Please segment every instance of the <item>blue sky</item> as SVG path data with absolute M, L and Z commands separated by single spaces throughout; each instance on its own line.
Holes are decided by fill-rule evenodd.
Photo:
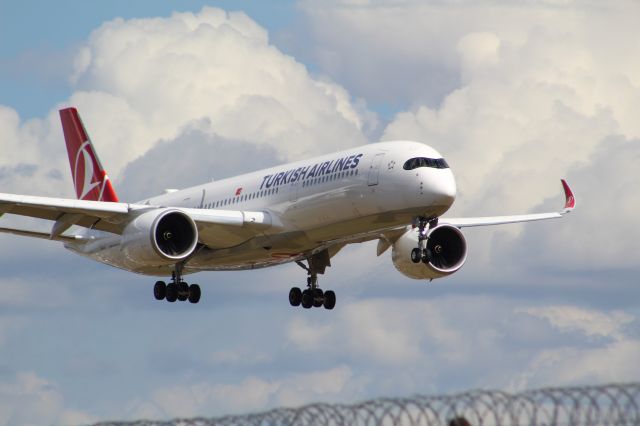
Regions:
M 211 1 L 193 0 L 160 2 L 149 0 L 131 2 L 119 0 L 106 2 L 88 3 L 76 0 L 63 0 L 58 2 L 45 2 L 29 3 L 10 1 L 2 3 L 0 18 L 0 60 L 1 68 L 0 91 L 3 95 L 3 102 L 10 104 L 25 118 L 34 117 L 47 111 L 53 103 L 70 95 L 71 91 L 68 81 L 69 62 L 73 59 L 73 50 L 104 22 L 116 18 L 132 19 L 153 16 L 168 16 L 174 11 L 198 10 L 207 5 L 233 10 L 243 10 L 271 32 L 277 32 L 291 23 L 296 14 L 295 1 L 281 0 L 269 3 L 248 0 L 230 1 Z
M 389 253 L 377 258 L 374 243 L 347 247 L 336 256 L 320 284 L 339 295 L 335 311 L 291 309 L 286 299 L 289 287 L 303 283 L 306 273 L 294 264 L 254 272 L 200 273 L 188 279 L 203 286 L 203 299 L 197 306 L 155 302 L 151 292 L 154 279 L 121 271 L 75 256 L 55 243 L 4 235 L 0 237 L 0 424 L 84 424 L 100 420 L 223 415 L 320 401 L 349 403 L 368 398 L 488 388 L 515 390 L 543 386 L 640 380 L 640 291 L 637 285 L 640 195 L 634 189 L 640 177 L 640 128 L 635 112 L 640 109 L 640 36 L 636 20 L 640 6 L 633 0 L 600 5 L 589 2 L 398 1 L 301 0 L 276 2 L 110 2 L 89 5 L 84 2 L 3 3 L 0 8 L 0 180 L 1 192 L 64 197 L 74 196 L 56 108 L 76 105 L 122 199 L 134 201 L 162 191 L 380 140 L 418 139 L 442 152 L 456 176 L 459 194 L 450 216 L 470 216 L 553 211 L 563 206 L 560 178 L 568 178 L 578 199 L 578 209 L 564 220 L 509 227 L 464 230 L 470 249 L 467 263 L 456 275 L 429 283 L 410 280 L 394 269 Z M 0 226 L 51 226 L 2 216 Z

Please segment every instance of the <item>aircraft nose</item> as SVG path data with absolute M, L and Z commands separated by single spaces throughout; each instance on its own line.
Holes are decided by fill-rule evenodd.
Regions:
M 433 180 L 433 187 L 432 189 L 434 197 L 434 204 L 449 207 L 454 203 L 457 192 L 457 188 L 454 177 L 451 172 L 440 175 L 437 179 Z

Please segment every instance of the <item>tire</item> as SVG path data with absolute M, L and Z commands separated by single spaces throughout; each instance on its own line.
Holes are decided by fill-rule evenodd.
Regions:
M 334 291 L 329 290 L 325 292 L 324 293 L 324 305 L 325 309 L 330 310 L 331 310 L 335 307 L 336 301 L 336 296 L 334 292 Z
M 428 265 L 431 261 L 432 257 L 432 253 L 429 249 L 425 249 L 425 250 L 422 257 L 422 261 L 423 263 Z
M 324 300 L 324 293 L 322 289 L 316 288 L 314 292 L 314 297 L 313 306 L 315 307 L 319 307 L 323 306 Z
M 291 306 L 298 306 L 301 304 L 302 300 L 302 293 L 301 289 L 297 287 L 294 287 L 290 289 L 289 296 L 289 301 Z
M 186 282 L 182 282 L 178 284 L 178 300 L 181 301 L 185 301 L 188 299 L 189 295 L 189 286 Z
M 201 297 L 201 290 L 199 285 L 195 284 L 190 284 L 188 292 L 189 292 L 188 297 L 189 302 L 193 304 L 194 304 L 198 303 Z
M 178 298 L 178 288 L 176 284 L 172 283 L 167 285 L 166 298 L 167 301 L 171 303 L 175 302 Z
M 301 304 L 303 308 L 308 309 L 312 307 L 314 302 L 314 297 L 311 291 L 307 289 L 302 292 L 302 297 Z
M 414 248 L 411 252 L 411 259 L 413 263 L 420 263 L 422 260 L 422 254 L 420 249 L 418 248 Z
M 166 296 L 167 291 L 167 287 L 164 281 L 157 281 L 154 286 L 154 296 L 156 300 L 164 300 Z

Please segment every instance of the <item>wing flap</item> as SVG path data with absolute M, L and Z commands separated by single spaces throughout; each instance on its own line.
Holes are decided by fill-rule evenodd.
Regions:
M 49 240 L 60 241 L 75 242 L 80 241 L 85 239 L 81 236 L 76 236 L 58 235 L 52 238 L 50 233 L 19 229 L 14 228 L 0 227 L 0 233 L 6 233 L 15 235 L 24 236 Z

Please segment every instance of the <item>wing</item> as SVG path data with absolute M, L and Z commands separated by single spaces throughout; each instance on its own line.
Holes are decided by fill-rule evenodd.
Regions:
M 563 210 L 559 212 L 508 216 L 487 217 L 465 218 L 442 218 L 440 223 L 447 223 L 455 226 L 459 228 L 505 224 L 526 222 L 560 218 L 574 209 L 576 204 L 575 197 L 565 179 L 561 180 L 565 196 L 565 205 Z
M 576 205 L 576 201 L 571 189 L 565 179 L 561 180 L 565 196 L 565 202 L 564 209 L 559 212 L 506 216 L 486 217 L 464 218 L 440 218 L 438 223 L 445 223 L 455 226 L 459 228 L 496 225 L 536 221 L 560 218 L 574 209 Z M 346 242 L 348 243 L 367 241 L 369 240 L 378 239 L 377 254 L 379 256 L 385 252 L 397 239 L 409 229 L 407 226 L 391 229 L 361 237 L 360 240 Z
M 84 239 L 83 235 L 63 235 L 73 225 L 121 235 L 129 222 L 144 212 L 156 209 L 163 209 L 167 207 L 135 204 L 29 196 L 0 193 L 0 215 L 10 214 L 48 220 L 54 222 L 50 233 L 1 227 L 0 232 L 54 240 L 75 241 Z M 174 208 L 188 214 L 195 222 L 199 232 L 199 242 L 211 247 L 222 247 L 244 241 L 273 226 L 277 226 L 269 213 L 261 212 L 194 209 L 190 208 Z

